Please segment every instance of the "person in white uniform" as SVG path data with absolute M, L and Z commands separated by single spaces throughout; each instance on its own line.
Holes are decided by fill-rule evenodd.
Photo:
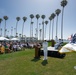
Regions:
M 44 60 L 47 60 L 47 52 L 48 42 L 45 40 L 44 39 L 43 45 L 44 57 L 43 61 Z

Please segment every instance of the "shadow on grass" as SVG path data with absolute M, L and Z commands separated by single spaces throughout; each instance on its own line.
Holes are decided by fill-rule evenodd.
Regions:
M 36 62 L 40 60 L 40 58 L 35 58 L 30 61 L 32 61 Z
M 48 64 L 47 60 L 43 60 L 41 64 L 44 66 L 46 66 Z

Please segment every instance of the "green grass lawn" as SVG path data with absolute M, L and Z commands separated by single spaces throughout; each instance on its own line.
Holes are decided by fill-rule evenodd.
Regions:
M 75 71 L 74 67 L 76 64 L 76 53 L 70 53 L 66 54 L 66 56 L 62 59 L 50 57 L 49 56 L 47 61 L 43 61 L 43 57 L 42 55 L 40 59 L 34 59 L 34 49 L 27 49 L 24 51 L 20 51 L 7 54 L 0 55 L 0 75 L 76 75 L 76 69 Z

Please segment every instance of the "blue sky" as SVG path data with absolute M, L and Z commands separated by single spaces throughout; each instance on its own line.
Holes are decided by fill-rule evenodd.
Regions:
M 4 18 L 2 17 L 5 16 L 5 15 L 9 17 L 8 21 L 7 19 L 7 23 L 6 27 L 7 26 L 6 28 L 8 29 L 9 33 L 8 35 L 11 35 L 11 27 L 15 28 L 16 26 L 16 17 L 18 17 L 18 15 L 21 19 L 18 23 L 18 33 L 20 34 L 22 30 L 22 26 L 23 22 L 22 17 L 25 16 L 27 17 L 27 21 L 25 23 L 24 32 L 24 36 L 25 34 L 28 38 L 30 35 L 30 22 L 31 20 L 29 16 L 31 14 L 35 14 L 33 15 L 39 14 L 40 16 L 44 14 L 45 15 L 46 15 L 45 21 L 46 20 L 50 21 L 49 20 L 48 17 L 53 13 L 54 13 L 56 9 L 60 9 L 62 10 L 62 8 L 60 4 L 60 2 L 63 0 L 0 0 L 0 18 Z M 63 23 L 64 27 L 64 36 L 63 34 L 64 39 L 67 39 L 69 35 L 76 33 L 76 11 L 75 13 L 76 9 L 76 3 L 75 5 L 76 1 L 76 0 L 67 0 L 68 2 L 68 3 L 64 10 L 64 25 Z M 61 12 L 59 16 L 58 27 L 58 38 L 60 38 L 61 32 L 61 17 L 62 13 L 61 15 L 62 12 Z M 35 30 L 37 23 L 36 25 L 37 21 L 35 17 L 33 20 L 34 24 L 34 33 L 35 35 Z M 56 27 L 55 29 L 56 23 L 56 18 L 55 16 L 54 25 L 54 37 L 55 39 L 56 31 L 55 32 Z M 49 31 L 48 32 L 49 26 L 50 23 L 48 23 L 47 28 L 47 33 L 46 31 L 47 35 L 47 39 L 48 39 Z M 4 32 L 4 23 L 5 25 L 4 19 L 1 24 L 1 26 Z M 42 19 L 40 17 L 39 22 L 40 23 L 42 23 Z M 14 32 L 13 30 L 13 34 L 14 36 Z M 42 28 L 42 25 L 41 26 Z

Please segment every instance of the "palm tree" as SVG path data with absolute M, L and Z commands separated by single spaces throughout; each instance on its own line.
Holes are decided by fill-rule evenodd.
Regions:
M 37 30 L 40 30 L 41 24 L 40 22 L 39 24 L 39 29 Z
M 36 32 L 35 34 L 35 39 L 36 37 Z
M 32 14 L 30 15 L 31 21 L 32 23 L 32 19 L 34 18 L 34 15 Z M 32 34 L 31 33 L 31 27 L 32 29 L 31 25 L 32 26 L 30 22 L 30 39 Z
M 18 37 L 18 33 L 16 33 L 16 37 Z
M 1 17 L 0 19 L 0 37 L 1 35 L 1 22 L 3 21 Z
M 51 32 L 50 34 L 51 30 L 51 23 L 52 17 L 50 15 L 49 20 L 50 20 L 49 31 L 49 39 L 50 41 L 50 36 Z
M 14 28 L 14 38 L 16 34 L 16 28 Z
M 22 37 L 23 39 L 23 34 L 24 28 L 24 24 L 27 19 L 27 17 L 23 17 L 23 21 L 22 32 Z
M 38 37 L 38 20 L 40 17 L 40 15 L 38 14 L 36 15 L 37 21 L 37 39 Z
M 54 19 L 56 15 L 53 13 L 51 15 L 53 21 L 52 24 L 52 38 L 53 40 L 53 36 L 54 26 Z
M 2 27 L 1 29 L 1 37 L 2 35 Z
M 46 37 L 46 30 L 48 22 L 46 19 L 45 24 L 46 24 L 45 29 L 45 39 Z
M 0 28 L 1 26 L 1 22 L 3 21 L 1 17 L 0 19 Z
M 7 37 L 9 37 L 9 31 L 7 31 Z
M 3 17 L 5 21 L 4 33 L 5 38 L 6 36 L 6 20 L 8 20 L 8 16 L 5 16 Z
M 35 36 L 37 39 L 37 28 L 35 28 L 35 33 L 36 31 Z
M 62 0 L 61 3 L 62 8 L 63 6 L 62 11 L 62 16 L 61 27 L 61 39 L 63 42 L 63 18 L 64 12 L 64 8 L 67 4 L 67 0 Z
M 41 23 L 39 23 L 39 30 L 38 28 L 39 32 L 39 40 L 40 38 L 40 31 Z
M 11 27 L 11 36 L 13 36 L 13 27 Z
M 41 29 L 43 29 L 43 33 L 42 38 L 44 41 L 44 23 L 45 15 L 42 15 L 41 18 L 43 19 L 42 26 L 43 24 L 43 28 Z
M 32 38 L 33 36 L 33 23 L 35 22 L 31 22 L 32 28 Z
M 41 35 L 42 29 L 40 29 L 40 41 L 41 39 Z
M 18 33 L 17 32 L 17 28 L 18 22 L 20 19 L 20 17 L 16 17 L 17 22 L 16 25 L 16 38 Z
M 59 10 L 58 8 L 55 12 L 57 16 L 56 25 L 56 41 L 58 38 L 57 34 L 58 32 L 58 17 L 61 12 L 60 8 Z
M 7 38 L 7 29 L 5 29 L 6 35 Z
M 21 34 L 18 35 L 21 37 Z

